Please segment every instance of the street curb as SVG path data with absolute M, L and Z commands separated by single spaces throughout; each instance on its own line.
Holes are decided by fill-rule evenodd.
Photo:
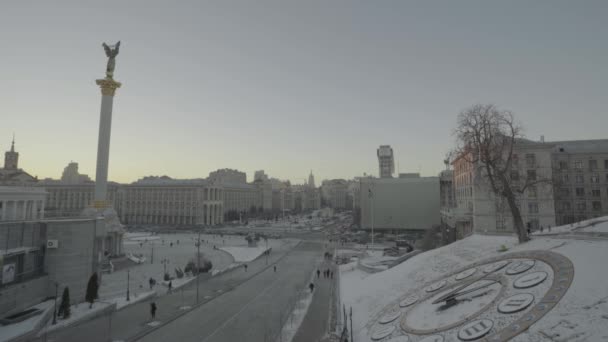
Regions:
M 166 321 L 159 325 L 142 331 L 129 338 L 125 339 L 125 341 L 134 342 L 139 340 L 153 332 L 157 330 L 185 315 L 189 313 L 197 308 L 214 300 L 221 297 L 232 290 L 267 270 L 272 266 L 276 264 L 282 260 L 290 254 L 302 241 L 300 240 L 287 252 L 278 259 L 273 263 L 269 264 L 263 268 L 258 272 L 240 282 L 226 291 L 224 291 L 218 295 L 209 299 L 209 300 L 193 305 L 190 309 L 179 312 L 175 315 L 171 317 Z M 233 270 L 237 269 L 236 267 L 229 270 Z

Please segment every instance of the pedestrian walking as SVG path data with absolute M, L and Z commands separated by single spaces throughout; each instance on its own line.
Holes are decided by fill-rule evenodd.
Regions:
M 330 270 L 328 269 L 326 270 L 327 278 L 331 277 L 330 276 Z
M 247 272 L 247 268 L 248 268 L 247 264 L 244 264 L 244 268 L 245 272 Z
M 150 277 L 149 282 L 150 289 L 152 289 L 154 284 L 154 281 L 152 277 Z
M 314 289 L 314 284 L 311 282 L 309 285 L 310 292 L 312 293 Z
M 318 268 L 316 274 L 317 272 L 317 278 L 320 278 L 320 271 Z
M 541 234 L 542 233 L 544 228 L 543 227 L 541 224 L 540 229 Z
M 551 225 L 549 225 L 548 228 L 548 232 L 551 232 Z
M 330 271 L 330 278 L 333 279 L 333 273 L 334 275 L 333 271 Z
M 276 274 L 277 267 L 275 266 L 277 265 L 273 266 L 273 269 Z
M 172 281 L 170 280 L 168 284 L 168 289 L 167 293 L 171 293 L 172 289 Z
M 155 319 L 155 315 L 157 310 L 157 307 L 155 302 L 153 302 L 150 304 L 150 308 L 151 318 L 153 320 Z

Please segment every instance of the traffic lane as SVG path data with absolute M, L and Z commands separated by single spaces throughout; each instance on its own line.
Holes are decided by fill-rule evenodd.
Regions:
M 275 327 L 275 334 L 278 327 L 278 314 L 286 311 L 297 293 L 296 289 L 306 285 L 321 253 L 321 246 L 313 243 L 303 243 L 277 265 L 277 274 L 270 268 L 244 284 L 205 305 L 198 308 L 142 338 L 141 341 L 156 341 L 179 340 L 180 342 L 197 341 L 215 342 L 220 341 L 257 340 L 264 340 L 264 334 L 269 332 L 267 327 Z M 313 249 L 310 245 L 317 245 Z
M 149 303 L 154 300 L 158 305 L 157 320 L 163 322 L 168 320 L 175 314 L 175 309 L 183 305 L 194 305 L 196 300 L 196 282 L 193 281 L 184 287 L 184 300 L 180 288 L 172 294 L 144 301 L 126 307 L 112 314 L 112 318 L 108 315 L 89 320 L 76 325 L 55 331 L 39 338 L 35 341 L 58 341 L 67 342 L 76 341 L 99 342 L 108 342 L 110 332 L 113 340 L 127 340 L 144 329 L 149 329 L 145 326 L 150 320 Z M 226 291 L 239 285 L 245 278 L 254 274 L 260 269 L 266 267 L 266 258 L 262 257 L 251 263 L 248 272 L 244 272 L 241 268 L 232 270 L 226 273 L 200 282 L 200 301 L 207 301 L 204 297 L 209 296 L 215 297 L 222 294 L 218 290 Z M 290 243 L 280 247 L 270 255 L 269 261 L 270 265 L 279 259 L 294 246 Z

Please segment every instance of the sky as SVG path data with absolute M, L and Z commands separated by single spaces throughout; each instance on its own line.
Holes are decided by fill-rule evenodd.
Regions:
M 123 83 L 114 100 L 109 170 L 109 180 L 130 182 L 147 175 L 168 175 L 175 178 L 205 177 L 218 168 L 235 168 L 246 172 L 250 181 L 255 170 L 264 169 L 270 176 L 302 183 L 312 169 L 317 180 L 378 174 L 377 147 L 384 144 L 392 145 L 399 172 L 417 172 L 430 176 L 442 171 L 444 155 L 454 146 L 453 130 L 458 112 L 476 103 L 491 103 L 514 112 L 529 139 L 557 140 L 607 138 L 606 90 L 608 86 L 608 1 L 529 1 L 340 1 L 230 1 L 17 1 L 3 4 L 0 13 L 0 150 L 8 150 L 14 132 L 22 169 L 41 178 L 58 178 L 69 161 L 79 162 L 80 171 L 94 178 L 101 95 L 94 79 L 103 78 L 107 59 L 100 43 L 121 41 L 114 78 Z

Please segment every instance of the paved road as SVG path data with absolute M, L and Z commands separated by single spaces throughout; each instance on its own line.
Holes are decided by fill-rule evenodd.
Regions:
M 331 305 L 333 305 L 332 297 L 332 287 L 334 286 L 335 278 L 325 278 L 322 272 L 321 276 L 316 282 L 315 289 L 313 293 L 313 297 L 303 321 L 292 341 L 293 342 L 313 342 L 320 341 L 326 334 L 328 329 Z M 322 271 L 328 268 L 334 272 L 334 277 L 337 277 L 337 271 L 331 262 L 325 262 L 319 267 Z
M 284 276 L 278 277 L 272 270 L 272 264 L 286 258 L 291 250 L 296 255 L 309 256 L 310 268 L 314 266 L 312 260 L 320 255 L 322 244 L 307 242 L 292 250 L 294 243 L 278 248 L 267 258 L 263 256 L 253 262 L 249 263 L 247 273 L 243 268 L 235 269 L 224 274 L 200 282 L 200 301 L 203 305 L 191 310 L 179 310 L 183 306 L 195 306 L 196 300 L 196 282 L 192 282 L 181 290 L 176 290 L 172 294 L 153 299 L 157 303 L 158 309 L 156 320 L 161 324 L 169 322 L 180 316 L 175 322 L 190 315 L 194 312 L 198 312 L 207 306 L 219 303 L 231 303 L 230 307 L 242 307 L 257 295 L 256 291 L 278 278 L 284 278 Z M 104 316 L 67 328 L 53 332 L 39 338 L 38 341 L 76 341 L 101 342 L 137 339 L 154 328 L 150 326 L 149 307 L 150 299 L 127 307 L 109 316 Z M 278 262 L 279 275 L 289 272 L 295 277 L 305 270 L 296 271 L 303 266 L 296 262 Z M 266 303 L 270 308 L 274 306 L 275 302 L 271 300 Z M 141 341 L 148 341 L 147 337 Z M 214 308 L 213 315 L 217 314 Z M 255 292 L 249 289 L 257 289 Z
M 275 341 L 276 337 L 282 326 L 281 318 L 290 312 L 298 291 L 305 291 L 312 271 L 316 268 L 318 263 L 322 258 L 322 244 L 308 241 L 302 243 L 277 264 L 277 273 L 273 272 L 272 268 L 267 269 L 244 284 L 208 303 L 198 308 L 143 337 L 140 341 L 152 342 L 171 341 L 186 342 L 190 341 L 205 342 L 254 341 Z

